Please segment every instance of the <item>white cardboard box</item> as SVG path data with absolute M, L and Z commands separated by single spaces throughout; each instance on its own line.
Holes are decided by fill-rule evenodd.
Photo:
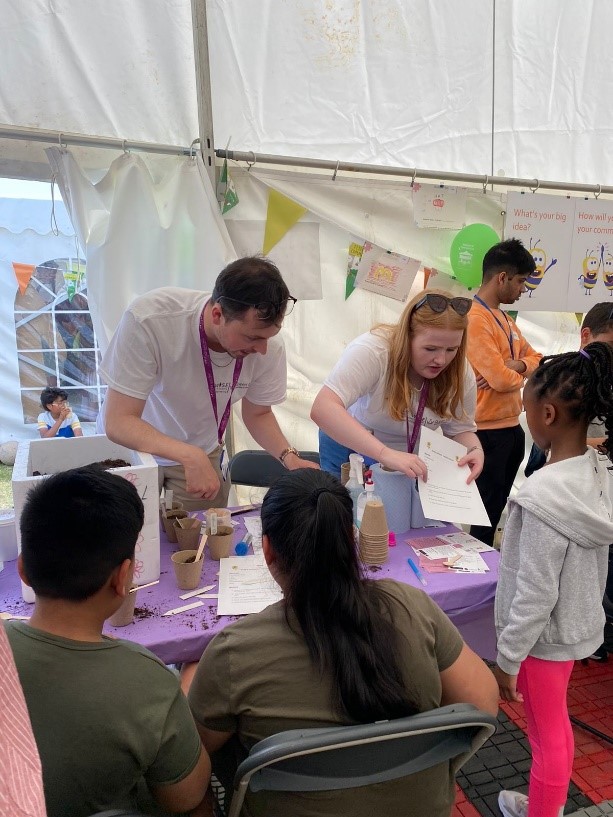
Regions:
M 130 467 L 112 468 L 112 472 L 129 480 L 137 489 L 145 508 L 144 524 L 137 541 L 136 550 L 135 583 L 139 585 L 158 579 L 160 574 L 159 502 L 157 463 L 151 454 L 134 451 L 112 442 L 104 434 L 72 438 L 55 438 L 23 441 L 19 444 L 12 476 L 12 481 L 18 549 L 22 549 L 19 521 L 28 491 L 46 476 L 34 476 L 33 472 L 37 471 L 44 475 L 48 475 L 109 459 L 122 459 L 131 463 Z M 34 602 L 34 592 L 22 583 L 24 601 Z

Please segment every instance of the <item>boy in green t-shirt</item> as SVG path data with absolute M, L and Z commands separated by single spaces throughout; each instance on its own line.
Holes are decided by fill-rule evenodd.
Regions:
M 194 810 L 204 799 L 210 776 L 210 763 L 175 675 L 150 652 L 136 644 L 102 636 L 103 622 L 119 608 L 132 582 L 135 545 L 144 520 L 143 505 L 133 484 L 94 465 L 51 475 L 29 493 L 21 518 L 22 551 L 18 563 L 21 578 L 36 591 L 36 603 L 30 622 L 5 622 L 42 762 L 48 817 L 86 817 L 101 810 L 137 808 L 137 790 L 145 781 L 156 802 L 171 813 Z

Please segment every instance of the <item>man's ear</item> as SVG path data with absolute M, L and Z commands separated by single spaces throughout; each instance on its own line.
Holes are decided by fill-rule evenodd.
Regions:
M 212 321 L 215 326 L 220 325 L 223 317 L 222 309 L 219 303 L 214 303 L 211 308 L 211 315 Z
M 132 583 L 134 568 L 134 560 L 126 559 L 112 572 L 110 579 L 110 585 L 121 598 L 125 598 L 129 590 Z
M 17 568 L 20 578 L 23 582 L 25 584 L 29 587 L 32 587 L 25 572 L 22 555 L 23 554 L 19 553 L 17 561 Z
M 549 403 L 545 403 L 542 407 L 543 413 L 543 417 L 545 425 L 549 426 L 553 424 L 557 417 L 557 410 L 554 404 Z

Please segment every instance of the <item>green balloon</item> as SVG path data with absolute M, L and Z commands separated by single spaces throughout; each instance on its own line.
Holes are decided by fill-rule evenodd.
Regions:
M 478 287 L 482 281 L 482 263 L 486 252 L 500 240 L 496 232 L 488 225 L 478 223 L 469 225 L 460 230 L 453 240 L 450 250 L 450 260 L 452 269 L 458 280 L 468 288 Z

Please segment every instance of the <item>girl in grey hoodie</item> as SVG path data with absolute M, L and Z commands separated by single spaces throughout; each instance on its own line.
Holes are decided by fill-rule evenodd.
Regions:
M 605 448 L 610 458 L 613 447 L 613 346 L 596 342 L 579 351 L 543 358 L 524 389 L 524 402 L 528 424 L 535 444 L 551 452 L 548 464 L 530 477 L 509 504 L 509 514 L 503 541 L 495 610 L 498 645 L 496 676 L 503 699 L 524 702 L 533 757 L 528 796 L 508 791 L 500 792 L 499 805 L 504 817 L 558 817 L 564 810 L 574 754 L 574 741 L 566 703 L 567 686 L 575 660 L 587 657 L 601 644 L 604 621 L 602 602 L 607 572 L 608 548 L 613 541 L 610 460 L 603 461 L 586 443 L 588 424 L 596 418 L 604 419 L 606 434 Z

